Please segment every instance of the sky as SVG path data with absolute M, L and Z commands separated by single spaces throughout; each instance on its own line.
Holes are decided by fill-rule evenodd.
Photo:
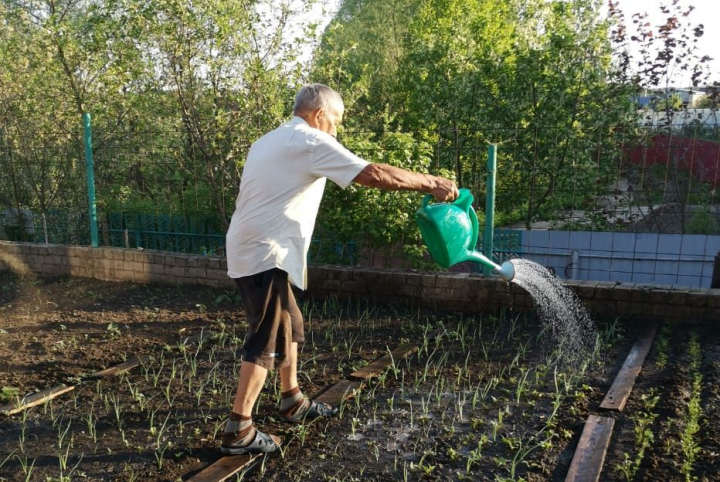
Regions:
M 693 26 L 700 23 L 704 24 L 704 34 L 697 42 L 699 56 L 708 55 L 714 59 L 707 65 L 711 73 L 710 81 L 720 81 L 720 0 L 680 0 L 680 6 L 693 5 L 695 9 L 688 18 Z M 618 0 L 621 10 L 625 13 L 626 23 L 630 28 L 633 14 L 647 12 L 649 16 L 648 20 L 657 32 L 657 25 L 665 24 L 665 16 L 660 10 L 660 4 L 669 5 L 673 0 Z M 323 0 L 325 14 L 322 29 L 326 26 L 336 12 L 341 0 Z M 677 73 L 670 78 L 670 85 L 678 87 L 690 85 L 690 74 L 683 74 Z M 637 46 L 632 53 L 637 54 Z M 315 10 L 320 14 L 320 7 Z M 310 58 L 310 51 L 306 57 Z

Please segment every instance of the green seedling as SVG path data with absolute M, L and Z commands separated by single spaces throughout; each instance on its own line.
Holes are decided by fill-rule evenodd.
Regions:
M 0 462 L 0 468 L 1 470 L 3 466 L 15 455 L 16 451 L 13 450 L 11 453 L 6 456 L 6 458 L 1 461 Z
M 524 391 L 524 388 L 529 372 L 528 368 L 522 367 L 520 369 L 520 374 L 515 392 L 515 397 L 516 403 L 520 403 L 521 396 Z
M 168 381 L 167 385 L 163 387 L 163 394 L 164 394 L 170 408 L 172 408 L 175 400 L 177 398 L 177 394 L 173 395 L 175 396 L 170 395 L 174 393 L 172 389 L 172 379 L 171 377 Z
M 22 411 L 21 417 L 20 430 L 20 435 L 18 441 L 20 450 L 23 454 L 25 451 L 25 444 L 27 436 L 27 423 L 28 417 L 32 409 L 26 409 Z
M 688 401 L 687 410 L 684 414 L 683 429 L 680 435 L 680 447 L 683 454 L 683 460 L 681 464 L 681 469 L 686 481 L 690 481 L 694 479 L 692 474 L 696 459 L 701 449 L 696 439 L 696 435 L 700 427 L 700 419 L 702 415 L 701 397 L 702 389 L 702 381 L 703 377 L 701 371 L 702 354 L 697 332 L 693 332 L 688 347 L 688 353 L 690 358 L 689 371 L 692 378 L 692 389 L 690 401 Z
M 482 453 L 483 447 L 487 444 L 488 440 L 487 435 L 483 434 L 478 441 L 476 448 L 469 453 L 468 458 L 466 464 L 466 474 L 469 474 L 473 465 L 482 460 Z
M 527 445 L 524 444 L 522 439 L 518 439 L 517 444 L 517 448 L 513 458 L 510 462 L 510 480 L 516 480 L 516 471 L 519 466 L 527 457 L 534 450 L 541 447 L 547 447 L 551 439 L 555 435 L 550 435 L 549 437 L 532 445 L 532 443 L 535 439 L 535 437 L 531 438 Z
M 8 386 L 3 386 L 0 390 L 0 403 L 8 403 L 14 401 L 19 405 L 19 396 L 20 392 L 19 388 Z
M 86 423 L 87 430 L 94 443 L 97 443 L 97 432 L 96 428 L 98 419 L 96 415 L 94 414 L 94 410 L 95 404 L 93 403 L 90 408 L 89 412 L 84 415 L 83 419 Z
M 36 460 L 34 457 L 30 463 L 28 457 L 24 456 L 15 455 L 17 459 L 20 464 L 22 471 L 25 476 L 25 482 L 30 482 L 32 479 L 32 474 L 34 470 Z

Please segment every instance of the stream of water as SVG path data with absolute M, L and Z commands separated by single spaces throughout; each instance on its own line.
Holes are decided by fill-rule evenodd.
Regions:
M 517 284 L 523 288 L 532 296 L 535 307 L 543 326 L 549 336 L 553 349 L 558 348 L 567 362 L 576 363 L 592 353 L 596 338 L 596 329 L 594 323 L 580 300 L 575 293 L 563 285 L 560 279 L 556 277 L 546 268 L 534 262 L 523 259 L 516 259 L 511 261 L 515 268 L 515 276 L 512 282 Z

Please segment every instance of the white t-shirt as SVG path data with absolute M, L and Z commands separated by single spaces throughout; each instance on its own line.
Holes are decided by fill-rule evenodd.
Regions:
M 351 153 L 327 133 L 311 127 L 300 117 L 294 118 L 257 140 L 251 147 L 244 167 L 238 196 L 226 240 L 228 275 L 232 278 L 248 276 L 274 268 L 279 268 L 289 273 L 289 282 L 302 289 L 306 289 L 307 271 L 307 256 L 316 219 L 327 177 L 343 189 L 370 163 Z

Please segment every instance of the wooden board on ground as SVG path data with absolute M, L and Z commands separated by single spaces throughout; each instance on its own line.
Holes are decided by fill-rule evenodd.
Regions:
M 122 363 L 97 372 L 90 377 L 93 378 L 101 378 L 120 374 L 128 371 L 138 366 L 142 363 L 148 360 L 148 357 L 133 357 Z
M 27 409 L 44 403 L 49 400 L 74 390 L 76 386 L 60 386 L 43 390 L 34 394 L 26 396 L 17 403 L 8 404 L 4 406 L 0 406 L 0 413 L 2 413 L 9 416 Z
M 224 481 L 244 470 L 248 470 L 255 461 L 262 456 L 257 454 L 255 455 L 244 455 L 226 456 L 222 457 L 214 463 L 208 466 L 194 476 L 187 480 L 187 482 L 219 482 Z
M 452 322 L 446 326 L 442 326 L 434 330 L 427 335 L 427 340 L 433 340 L 448 333 L 449 332 L 454 331 L 457 327 L 457 322 Z
M 568 474 L 566 478 L 566 482 L 596 482 L 599 480 L 612 433 L 615 420 L 611 418 L 601 417 L 594 415 L 590 415 L 586 423 L 572 461 Z
M 215 462 L 209 465 L 187 480 L 186 482 L 221 482 L 242 472 L 250 470 L 254 464 L 262 460 L 263 454 L 253 454 L 251 455 L 239 455 L 223 456 Z M 275 442 L 279 444 L 283 442 L 281 439 L 275 435 L 271 435 Z
M 354 397 L 357 391 L 361 388 L 362 384 L 360 383 L 347 380 L 344 380 L 339 382 L 324 392 L 314 400 L 321 403 L 326 403 L 333 407 L 339 407 L 343 400 L 350 399 Z
M 351 378 L 357 380 L 367 380 L 380 375 L 391 366 L 408 357 L 418 351 L 418 346 L 409 344 L 407 345 L 403 345 L 390 353 L 375 360 L 366 366 L 354 372 L 350 376 Z
M 627 357 L 621 369 L 607 393 L 600 406 L 601 409 L 610 410 L 622 411 L 631 393 L 636 379 L 640 372 L 645 359 L 651 347 L 658 329 L 658 324 L 652 324 L 647 327 L 639 336 Z
M 200 342 L 204 342 L 211 339 L 215 338 L 218 334 L 212 331 L 206 331 L 202 330 L 201 333 L 187 337 L 182 342 L 178 344 L 178 347 L 184 343 L 186 345 L 195 344 Z

